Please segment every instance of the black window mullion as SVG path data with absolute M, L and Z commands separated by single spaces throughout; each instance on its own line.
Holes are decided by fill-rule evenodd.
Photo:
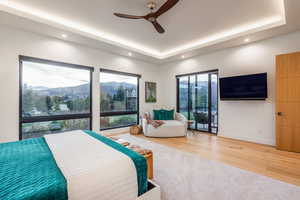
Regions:
M 180 85 L 180 81 L 179 77 L 176 77 L 176 88 L 177 96 L 176 94 L 177 98 L 177 102 L 176 109 L 177 107 L 177 112 L 180 113 L 180 87 L 179 83 Z
M 23 98 L 22 99 L 23 94 L 22 90 L 23 78 L 23 65 L 22 58 L 20 55 L 19 60 L 19 140 L 22 140 L 22 100 Z
M 93 114 L 93 104 L 92 106 L 93 102 L 92 100 L 93 98 L 92 93 L 93 95 L 93 71 L 90 71 L 90 114 L 89 112 L 90 116 L 90 120 L 89 118 L 90 122 L 90 130 L 93 130 L 93 126 L 92 128 L 93 122 L 92 123 L 93 116 L 92 118 Z
M 102 68 L 100 68 L 100 72 L 115 74 L 120 75 L 126 76 L 130 76 L 138 78 L 141 78 L 141 75 L 140 74 L 136 74 L 125 72 L 118 71 Z
M 141 123 L 140 122 L 140 117 L 139 114 L 140 116 L 139 109 L 139 95 L 140 97 L 139 93 L 140 79 L 140 75 L 137 79 L 137 100 L 136 98 L 137 102 L 137 124 Z
M 120 128 L 125 128 L 133 125 L 137 125 L 135 123 L 131 123 L 133 124 L 130 124 L 122 126 L 111 127 L 103 128 L 99 129 L 102 131 L 115 129 Z
M 74 114 L 62 115 L 44 116 L 25 117 L 22 118 L 21 123 L 26 123 L 43 122 L 48 121 L 65 120 L 79 119 L 86 118 L 91 118 L 91 114 L 89 113 L 85 113 L 87 114 Z
M 212 102 L 211 104 L 212 100 L 212 95 L 211 88 L 212 90 L 211 86 L 212 88 L 211 79 L 211 74 L 208 74 L 208 124 L 209 122 L 208 127 L 208 132 L 212 133 L 211 132 L 211 118 L 212 114 L 211 116 L 212 108 L 211 110 Z
M 199 76 L 195 75 L 195 112 L 198 112 L 197 108 L 198 104 L 198 77 Z M 198 124 L 195 120 L 195 129 L 198 130 Z
M 191 104 L 190 99 L 191 94 L 190 91 L 190 76 L 188 76 L 188 120 L 191 120 L 190 115 Z
M 102 117 L 116 116 L 125 115 L 138 114 L 138 111 L 115 111 L 111 112 L 101 112 L 100 115 Z
M 19 59 L 21 62 L 24 61 L 36 63 L 52 65 L 71 68 L 77 69 L 88 70 L 92 72 L 94 71 L 94 68 L 89 66 L 86 66 L 75 64 L 66 63 L 57 61 L 49 60 L 48 60 L 37 58 L 26 56 L 21 55 L 20 54 Z

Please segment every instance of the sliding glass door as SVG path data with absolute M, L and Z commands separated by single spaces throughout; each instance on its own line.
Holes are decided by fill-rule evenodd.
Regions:
M 211 99 L 211 106 L 210 104 L 211 110 L 210 120 L 211 126 L 211 132 L 213 133 L 217 133 L 218 129 L 218 73 L 213 73 L 211 75 L 210 73 L 210 78 L 211 86 L 210 84 L 211 91 L 211 95 L 210 93 Z
M 190 120 L 189 127 L 190 129 L 213 133 L 217 134 L 218 128 L 218 71 L 214 70 L 214 71 L 196 73 L 192 74 L 182 75 L 177 76 L 177 110 L 184 115 Z

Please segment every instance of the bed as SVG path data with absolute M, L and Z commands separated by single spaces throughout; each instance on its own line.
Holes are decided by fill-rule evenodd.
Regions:
M 148 190 L 147 171 L 147 166 L 146 159 L 139 154 L 105 137 L 90 131 L 74 131 L 57 134 L 47 135 L 41 138 L 36 138 L 20 141 L 0 144 L 0 200 L 13 199 L 53 199 L 58 200 L 77 199 L 126 200 L 132 200 L 137 199 L 144 195 Z

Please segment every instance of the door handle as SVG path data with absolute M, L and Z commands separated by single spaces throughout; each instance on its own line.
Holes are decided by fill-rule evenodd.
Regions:
M 277 112 L 278 117 L 279 116 L 282 116 L 284 114 L 281 112 Z

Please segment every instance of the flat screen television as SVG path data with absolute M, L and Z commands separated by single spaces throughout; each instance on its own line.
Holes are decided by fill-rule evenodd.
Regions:
M 239 76 L 229 77 L 220 78 L 220 99 L 223 100 L 264 100 L 268 97 L 267 80 L 267 73 L 261 73 L 259 74 L 255 74 Z

